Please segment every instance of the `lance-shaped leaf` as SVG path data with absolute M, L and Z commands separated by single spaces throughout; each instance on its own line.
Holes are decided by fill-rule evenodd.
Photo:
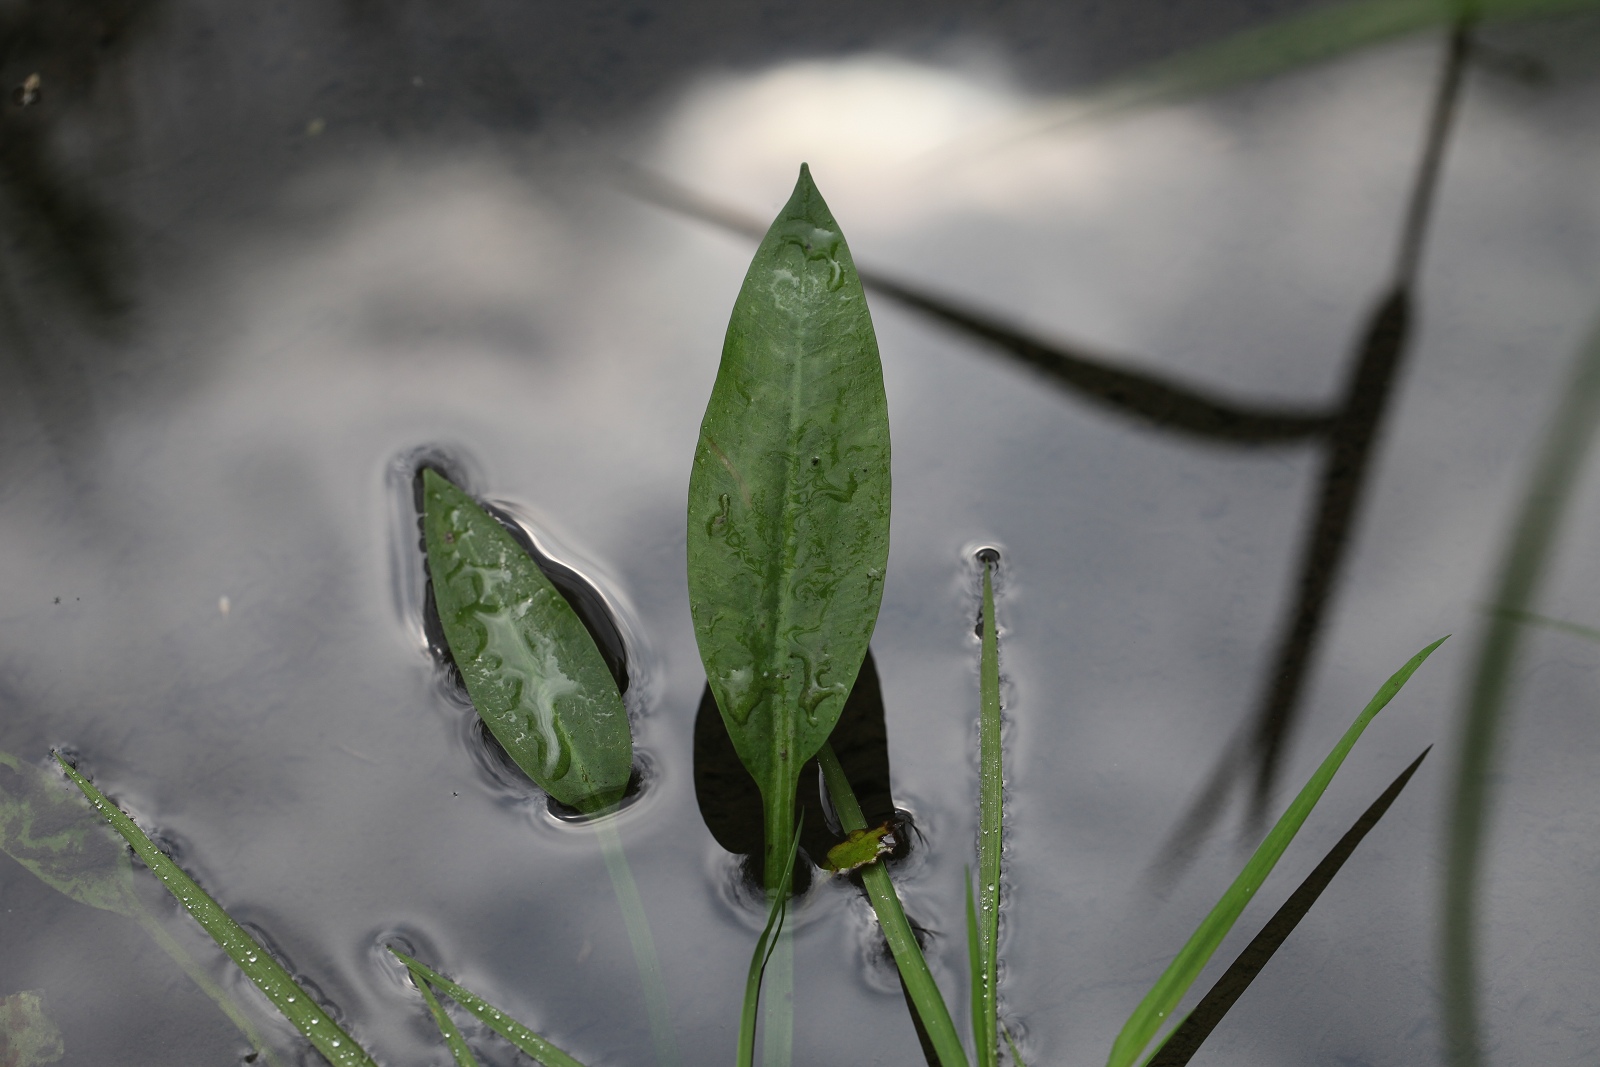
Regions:
M 632 768 L 632 742 L 627 713 L 616 684 L 595 642 L 573 609 L 500 523 L 457 487 L 431 469 L 423 470 L 425 543 L 439 620 L 473 704 L 496 738 L 528 776 L 560 803 L 589 812 L 604 808 L 622 797 Z
M 796 187 L 755 254 L 732 312 L 720 365 L 697 444 L 688 499 L 688 582 L 696 635 L 706 674 L 736 750 L 763 792 L 766 885 L 776 886 L 789 848 L 797 772 L 830 735 L 860 667 L 877 617 L 888 550 L 890 483 L 887 407 L 877 346 L 861 283 L 839 227 L 803 165 Z

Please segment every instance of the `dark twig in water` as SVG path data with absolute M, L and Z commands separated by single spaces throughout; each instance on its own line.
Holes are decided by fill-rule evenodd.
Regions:
M 1292 406 L 1254 405 L 1219 396 L 1160 375 L 1118 366 L 1122 361 L 1075 346 L 1039 339 L 989 313 L 864 269 L 859 273 L 867 288 L 991 346 L 1001 354 L 1044 375 L 1083 400 L 1158 428 L 1224 443 L 1250 445 L 1292 442 L 1328 435 L 1336 417 L 1327 411 Z M 650 172 L 630 165 L 620 165 L 624 188 L 641 199 L 732 232 L 758 239 L 767 228 L 752 218 Z
M 1284 626 L 1260 704 L 1240 752 L 1234 743 L 1219 759 L 1191 807 L 1163 848 L 1152 873 L 1158 882 L 1169 881 L 1193 853 L 1198 839 L 1218 820 L 1241 770 L 1254 770 L 1250 826 L 1259 826 L 1276 779 L 1331 599 L 1370 472 L 1372 452 L 1407 350 L 1413 311 L 1414 289 L 1471 46 L 1472 21 L 1463 19 L 1451 32 L 1424 139 L 1422 154 L 1402 225 L 1392 283 L 1370 318 L 1349 379 L 1345 399 L 1330 437 L 1315 512 L 1300 556 L 1295 597 Z

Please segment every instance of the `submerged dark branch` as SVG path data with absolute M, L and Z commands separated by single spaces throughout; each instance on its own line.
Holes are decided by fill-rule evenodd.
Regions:
M 1331 413 L 1295 406 L 1254 405 L 1219 396 L 1154 373 L 1126 369 L 1114 358 L 1088 352 L 1081 348 L 1040 339 L 994 315 L 864 269 L 860 278 L 869 289 L 990 346 L 1000 354 L 1041 373 L 1067 391 L 1088 402 L 1158 428 L 1211 441 L 1249 445 L 1291 442 L 1327 435 L 1335 421 Z M 760 239 L 767 228 L 760 222 L 654 174 L 630 166 L 624 172 L 624 187 L 643 200 L 744 236 Z

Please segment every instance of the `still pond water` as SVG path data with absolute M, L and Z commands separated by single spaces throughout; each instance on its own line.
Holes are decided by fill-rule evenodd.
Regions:
M 442 455 L 607 600 L 625 640 L 643 793 L 617 820 L 656 940 L 686 1063 L 729 1059 L 757 913 L 696 802 L 694 724 L 703 682 L 684 587 L 684 500 L 696 433 L 751 240 L 639 195 L 638 164 L 734 214 L 769 219 L 807 159 L 864 270 L 1043 339 L 1242 406 L 1315 413 L 1338 402 L 1367 318 L 1385 292 L 1441 62 L 1443 34 L 1424 35 L 1252 87 L 1081 126 L 1021 122 L 1070 87 L 1266 17 L 1264 6 L 1168 16 L 1163 4 L 979 17 L 886 8 L 851 30 L 685 6 L 544 19 L 502 2 L 472 8 L 288 5 L 267 14 L 172 2 L 152 16 L 61 17 L 7 63 L 8 85 L 41 68 L 39 100 L 8 104 L 5 354 L 0 362 L 0 750 L 40 764 L 62 745 L 242 921 L 255 925 L 385 1064 L 446 1062 L 422 1005 L 380 948 L 394 937 L 595 1066 L 652 1063 L 643 997 L 596 840 L 497 767 L 428 653 L 409 479 L 418 455 Z M 1176 882 L 1149 876 L 1174 828 L 1261 703 L 1291 613 L 1325 462 L 1317 439 L 1243 441 L 1161 424 L 1075 390 L 885 288 L 868 291 L 883 353 L 894 445 L 893 544 L 875 651 L 895 797 L 921 835 L 896 876 L 948 999 L 966 1002 L 962 886 L 976 834 L 977 547 L 998 545 L 1009 794 L 1001 1009 L 1031 1064 L 1097 1064 L 1134 1004 L 1237 869 L 1247 780 Z M 1358 813 L 1427 744 L 1441 747 L 1196 1061 L 1244 1065 L 1440 1063 L 1435 919 L 1454 728 L 1497 558 L 1544 426 L 1600 297 L 1600 22 L 1590 17 L 1486 29 L 1492 58 L 1468 67 L 1416 284 L 1411 346 L 1392 383 L 1268 801 L 1275 814 L 1384 677 L 1434 637 L 1456 633 L 1372 728 L 1207 976 L 1219 970 Z M 1499 1065 L 1600 1059 L 1598 643 L 1546 627 L 1520 660 L 1485 897 L 1488 1048 Z M 0 996 L 37 989 L 72 1065 L 232 1064 L 251 1051 L 234 1028 L 133 922 L 71 902 L 6 859 L 0 863 Z M 923 1059 L 861 893 L 818 875 L 797 912 L 795 1063 L 915 1065 Z M 1577 496 L 1540 612 L 1600 626 L 1600 469 Z M 168 927 L 294 1056 L 301 1046 L 193 926 L 145 885 Z M 487 1064 L 517 1059 L 496 1037 L 477 1034 Z

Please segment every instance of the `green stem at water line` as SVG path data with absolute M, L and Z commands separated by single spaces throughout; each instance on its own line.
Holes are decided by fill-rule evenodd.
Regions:
M 942 1067 L 968 1067 L 968 1062 L 945 1002 L 934 980 L 886 869 L 880 859 L 858 869 L 908 994 L 916 1008 Z M 824 744 L 817 755 L 831 803 L 845 833 L 867 830 L 866 820 L 840 763 L 830 744 Z

